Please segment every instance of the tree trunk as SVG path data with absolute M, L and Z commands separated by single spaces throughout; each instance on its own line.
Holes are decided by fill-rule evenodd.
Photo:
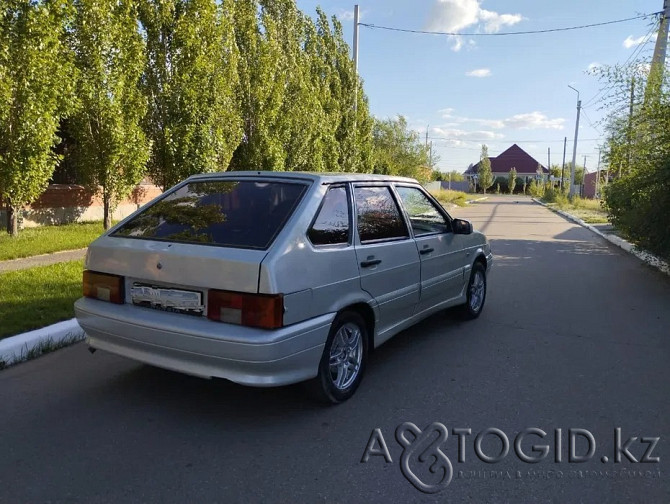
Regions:
M 111 204 L 111 199 L 109 195 L 106 190 L 103 190 L 103 207 L 104 229 L 107 230 L 112 226 L 112 218 L 110 208 Z
M 11 211 L 9 203 L 5 203 L 6 217 L 5 228 L 8 235 L 11 231 Z
M 18 225 L 18 215 L 19 213 L 17 208 L 10 204 L 7 204 L 7 230 L 9 234 L 13 237 L 17 237 L 19 232 Z

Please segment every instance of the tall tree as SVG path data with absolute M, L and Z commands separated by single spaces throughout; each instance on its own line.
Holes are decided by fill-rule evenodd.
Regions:
M 306 170 L 319 171 L 323 170 L 323 156 L 320 139 L 322 126 L 326 120 L 320 102 L 320 81 L 312 77 L 313 47 L 307 48 L 308 36 L 312 45 L 315 34 L 313 23 L 298 10 L 294 0 L 261 0 L 267 42 L 280 47 L 280 57 L 277 61 L 277 77 L 285 85 L 280 108 L 273 127 L 283 148 L 284 156 L 284 170 Z
M 374 173 L 419 178 L 424 178 L 423 171 L 429 164 L 428 149 L 421 140 L 417 132 L 409 129 L 406 119 L 401 115 L 394 119 L 376 120 L 373 132 L 374 156 Z
M 101 188 L 104 210 L 104 226 L 106 230 L 111 226 L 112 214 L 120 199 L 128 195 L 143 177 L 150 146 L 140 124 L 146 113 L 146 99 L 139 86 L 145 63 L 143 40 L 138 30 L 138 23 L 135 3 L 130 0 L 75 0 L 74 49 L 75 59 L 79 72 L 77 91 L 79 106 L 73 121 L 73 132 L 76 142 L 76 157 L 78 166 L 87 185 L 95 189 Z
M 508 184 L 509 194 L 513 194 L 516 185 L 517 175 L 517 171 L 515 167 L 512 167 L 509 172 L 508 175 Z
M 316 56 L 313 60 L 312 74 L 314 79 L 320 83 L 319 92 L 319 97 L 324 115 L 324 123 L 321 129 L 325 171 L 341 171 L 339 160 L 340 156 L 340 144 L 337 134 L 342 120 L 341 93 L 340 76 L 335 64 L 337 47 L 328 16 L 319 8 L 317 8 L 316 31 L 316 37 L 313 45 Z
M 478 174 L 478 182 L 483 191 L 484 194 L 486 194 L 486 190 L 493 185 L 494 179 L 491 169 L 491 164 L 488 153 L 488 148 L 486 145 L 482 145 L 480 159 Z
M 48 0 L 37 2 L 26 0 L 5 0 L 0 9 L 0 197 L 5 201 L 8 215 L 7 230 L 13 236 L 18 235 L 18 216 L 23 206 L 37 198 L 46 187 L 59 157 L 52 151 L 59 140 L 56 134 L 60 118 L 66 114 L 69 101 L 72 66 L 64 43 L 65 31 L 70 13 L 66 0 Z
M 286 91 L 282 71 L 283 58 L 280 44 L 276 37 L 277 31 L 276 22 L 268 12 L 261 9 L 257 0 L 236 0 L 234 14 L 236 44 L 241 56 L 238 65 L 237 103 L 239 103 L 243 125 L 242 141 L 234 152 L 230 167 L 240 170 L 277 170 L 284 168 L 285 152 L 276 125 Z
M 237 64 L 239 56 L 235 42 L 232 22 L 234 7 L 233 1 L 218 2 L 214 0 L 141 0 L 139 9 L 140 17 L 146 40 L 147 63 L 143 81 L 149 108 L 144 128 L 153 145 L 147 169 L 154 181 L 165 189 L 192 174 L 203 172 L 226 171 L 234 150 L 242 139 L 242 123 L 235 97 L 237 82 Z

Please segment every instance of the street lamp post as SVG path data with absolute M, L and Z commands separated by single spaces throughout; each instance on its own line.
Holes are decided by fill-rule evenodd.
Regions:
M 579 98 L 579 91 L 572 86 L 568 85 L 568 87 L 577 92 L 577 111 L 575 131 L 574 141 L 573 148 L 573 154 L 571 170 L 570 175 L 570 181 L 569 196 L 571 199 L 574 195 L 575 174 L 576 164 L 576 157 L 577 149 L 578 133 L 581 105 L 581 101 Z

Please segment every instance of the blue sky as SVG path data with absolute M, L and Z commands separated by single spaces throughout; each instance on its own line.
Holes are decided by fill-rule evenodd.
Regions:
M 515 142 L 546 166 L 549 147 L 552 164 L 562 163 L 564 137 L 568 137 L 566 161 L 571 161 L 577 96 L 567 85 L 578 88 L 584 107 L 580 123 L 576 163 L 582 165 L 586 155 L 587 171 L 595 170 L 598 159 L 598 147 L 604 140 L 600 121 L 605 114 L 595 97 L 602 87 L 596 78 L 586 73 L 590 65 L 610 65 L 626 62 L 652 28 L 650 18 L 579 30 L 543 34 L 486 37 L 421 35 L 360 27 L 359 68 L 372 113 L 381 119 L 402 114 L 423 137 L 427 128 L 442 171 L 454 170 L 463 171 L 478 159 L 482 142 L 489 146 L 489 154 L 495 156 Z M 611 21 L 662 10 L 662 0 L 564 0 L 557 2 L 530 0 L 359 0 L 361 23 L 418 30 L 476 33 L 541 30 Z M 353 32 L 353 2 L 334 0 L 298 0 L 298 8 L 313 16 L 317 5 L 330 15 L 337 15 L 343 23 L 347 40 L 351 45 Z M 654 38 L 641 47 L 643 55 L 652 55 Z

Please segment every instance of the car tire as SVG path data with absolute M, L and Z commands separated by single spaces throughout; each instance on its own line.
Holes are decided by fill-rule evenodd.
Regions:
M 481 262 L 477 261 L 473 265 L 467 287 L 466 294 L 466 303 L 459 307 L 460 315 L 463 319 L 469 320 L 476 319 L 481 313 L 484 307 L 486 296 L 487 285 L 486 272 L 486 268 Z
M 366 368 L 368 352 L 368 333 L 367 326 L 362 316 L 358 313 L 349 311 L 339 314 L 332 323 L 319 366 L 317 376 L 307 383 L 307 389 L 314 398 L 320 402 L 335 404 L 343 402 L 353 396 L 361 382 Z

